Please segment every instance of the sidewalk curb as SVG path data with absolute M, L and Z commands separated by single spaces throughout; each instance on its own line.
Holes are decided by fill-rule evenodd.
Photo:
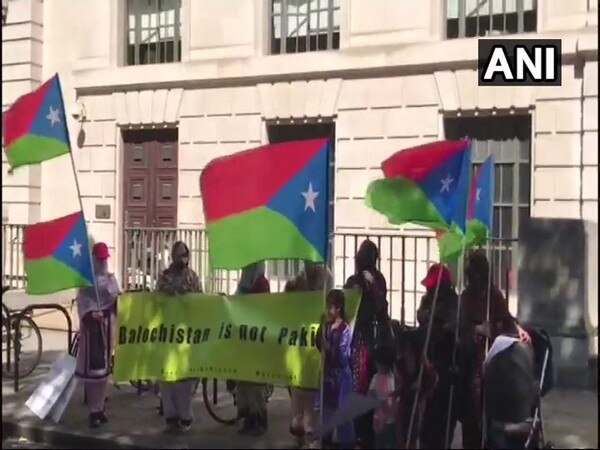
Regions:
M 88 436 L 82 433 L 78 433 L 59 429 L 60 425 L 56 425 L 49 423 L 33 424 L 27 423 L 17 423 L 13 421 L 2 419 L 2 439 L 15 438 L 23 437 L 35 443 L 44 443 L 60 447 L 66 445 L 72 448 L 109 449 L 138 449 L 147 448 L 130 443 L 127 438 L 117 437 Z

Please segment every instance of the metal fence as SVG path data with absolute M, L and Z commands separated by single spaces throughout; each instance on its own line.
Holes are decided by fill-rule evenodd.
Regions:
M 24 289 L 26 284 L 26 279 L 24 267 L 24 259 L 22 249 L 25 225 L 3 224 L 2 227 L 2 274 L 3 286 L 10 286 L 11 289 Z
M 433 236 L 417 235 L 351 233 L 336 233 L 333 238 L 334 254 L 330 264 L 336 287 L 342 287 L 346 279 L 354 273 L 354 257 L 361 242 L 368 239 L 374 242 L 379 249 L 379 269 L 387 280 L 390 315 L 406 324 L 414 324 L 415 313 L 424 290 L 420 283 L 426 274 L 428 267 L 438 259 L 437 241 Z M 200 276 L 205 292 L 234 293 L 240 271 L 210 270 L 206 232 L 200 229 L 126 228 L 123 232 L 123 250 L 119 252 L 120 279 L 124 290 L 153 290 L 160 274 L 170 263 L 170 249 L 175 241 L 180 240 L 186 243 L 190 250 L 190 265 Z M 3 225 L 3 284 L 15 289 L 23 289 L 26 283 L 22 251 L 24 225 Z M 518 246 L 516 240 L 493 240 L 491 248 L 491 259 L 494 281 L 504 292 L 507 297 L 514 296 L 513 268 L 516 267 Z M 285 261 L 270 261 L 267 265 L 267 274 L 273 292 L 281 292 L 286 281 L 302 270 L 302 262 L 289 260 Z

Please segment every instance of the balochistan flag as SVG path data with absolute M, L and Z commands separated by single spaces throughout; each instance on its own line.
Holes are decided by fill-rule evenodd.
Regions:
M 443 261 L 449 261 L 458 257 L 462 253 L 463 243 L 463 238 L 467 239 L 463 247 L 468 249 L 474 246 L 481 245 L 486 243 L 491 233 L 493 222 L 494 173 L 494 160 L 490 155 L 478 169 L 476 176 L 472 179 L 467 218 L 467 226 L 465 235 L 458 230 L 452 229 L 447 232 L 440 232 L 438 235 L 438 245 L 440 253 L 440 259 Z
M 200 185 L 207 227 L 210 263 L 213 269 L 237 269 L 259 260 L 296 258 L 318 262 L 326 262 L 328 241 L 328 161 L 329 143 L 326 138 L 269 145 L 213 160 L 205 168 L 200 179 Z
M 19 98 L 4 114 L 4 136 L 6 156 L 11 169 L 26 165 L 39 163 L 60 156 L 69 152 L 70 148 L 61 89 L 58 75 L 55 75 L 36 90 Z
M 409 222 L 425 226 L 429 228 L 448 230 L 453 224 L 463 231 L 465 227 L 467 202 L 469 187 L 471 157 L 470 143 L 466 141 L 442 141 L 423 145 L 398 152 L 382 163 L 382 168 L 385 178 L 373 181 L 368 187 L 366 195 L 366 202 L 368 206 L 385 215 L 390 223 L 399 225 Z
M 80 211 L 73 214 L 50 221 L 27 226 L 25 230 L 24 241 L 25 272 L 27 276 L 27 282 L 26 293 L 34 295 L 48 294 L 67 289 L 93 285 L 94 281 L 84 216 Z

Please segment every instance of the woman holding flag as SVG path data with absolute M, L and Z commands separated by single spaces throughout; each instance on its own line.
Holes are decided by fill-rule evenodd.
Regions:
M 108 271 L 108 263 L 109 253 L 107 245 L 103 241 L 95 244 L 92 250 L 92 260 L 96 286 L 84 288 L 79 291 L 77 297 L 77 305 L 80 324 L 80 335 L 79 350 L 77 356 L 76 375 L 84 380 L 84 384 L 86 404 L 89 412 L 89 425 L 93 428 L 108 422 L 105 412 L 105 404 L 112 350 L 112 325 L 115 319 L 117 298 L 119 294 L 119 286 L 113 274 Z
M 359 288 L 362 292 L 362 298 L 356 320 L 352 345 L 352 359 L 353 391 L 366 396 L 372 378 L 375 373 L 375 367 L 373 355 L 376 344 L 382 344 L 390 338 L 389 318 L 387 312 L 387 286 L 385 278 L 377 268 L 378 248 L 372 241 L 366 240 L 360 246 L 355 258 L 355 274 L 346 280 L 345 288 Z M 355 420 L 355 428 L 357 443 L 362 447 L 370 448 L 374 444 L 373 423 L 373 413 L 368 413 Z
M 465 270 L 466 278 L 466 287 L 462 294 L 461 303 L 461 320 L 475 343 L 475 354 L 473 370 L 471 372 L 471 379 L 467 380 L 465 394 L 461 399 L 461 421 L 463 429 L 463 448 L 480 448 L 481 444 L 482 416 L 482 404 L 481 379 L 483 364 L 487 351 L 486 338 L 491 342 L 500 334 L 512 335 L 527 343 L 531 342 L 530 336 L 510 313 L 506 299 L 490 278 L 490 267 L 489 262 L 484 252 L 480 250 L 474 250 L 469 253 Z

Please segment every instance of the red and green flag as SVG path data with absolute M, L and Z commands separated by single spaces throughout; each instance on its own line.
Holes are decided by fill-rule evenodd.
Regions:
M 4 122 L 3 127 L 6 157 L 12 169 L 27 165 L 40 163 L 68 153 L 70 149 L 64 106 L 59 77 L 55 75 L 34 91 L 19 98 L 4 114 Z
M 80 211 L 73 214 L 50 221 L 29 225 L 25 229 L 23 245 L 27 280 L 26 293 L 33 295 L 49 294 L 72 288 L 78 288 L 93 285 L 94 281 L 84 216 Z
M 209 257 L 212 269 L 238 269 L 257 261 L 272 259 L 300 259 L 318 262 L 326 262 L 328 243 L 328 185 L 329 141 L 325 139 L 281 143 L 265 146 L 213 160 L 203 170 L 200 181 L 209 245 Z
M 456 260 L 462 253 L 463 248 L 468 249 L 475 246 L 484 245 L 488 241 L 493 225 L 494 172 L 494 161 L 490 155 L 478 169 L 472 180 L 469 199 L 466 230 L 464 234 L 459 230 L 452 228 L 446 232 L 442 231 L 438 232 L 438 244 L 440 255 L 440 260 L 445 261 Z
M 399 225 L 410 222 L 430 228 L 447 230 L 454 226 L 461 230 L 465 230 L 466 213 L 470 173 L 471 156 L 470 143 L 466 141 L 441 141 L 423 145 L 398 152 L 382 163 L 382 168 L 385 178 L 373 181 L 367 188 L 366 199 L 367 206 L 385 215 L 390 223 Z

